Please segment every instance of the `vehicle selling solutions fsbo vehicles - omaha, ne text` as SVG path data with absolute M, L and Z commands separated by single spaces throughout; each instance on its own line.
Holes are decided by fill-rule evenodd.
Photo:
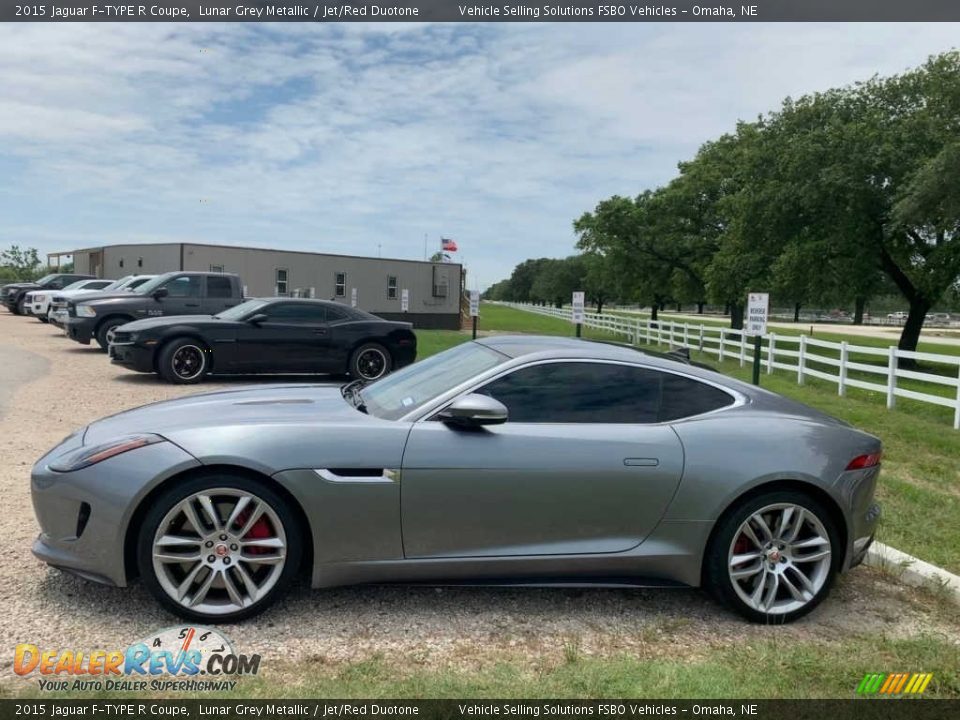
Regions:
M 75 341 L 86 344 L 94 340 L 106 351 L 114 329 L 131 321 L 148 317 L 183 315 L 214 314 L 241 303 L 243 298 L 243 289 L 239 276 L 227 273 L 171 272 L 156 277 L 144 284 L 134 293 L 125 292 L 99 293 L 68 301 L 68 316 L 66 320 L 66 334 Z
M 141 372 L 156 372 L 172 383 L 191 383 L 200 381 L 208 374 L 270 373 L 348 373 L 359 380 L 371 381 L 415 361 L 417 344 L 411 323 L 387 321 L 363 311 L 332 302 L 308 299 L 270 298 L 250 300 L 215 315 L 150 318 L 116 327 L 108 349 L 113 362 Z
M 701 584 L 750 620 L 774 624 L 798 618 L 824 600 L 837 574 L 861 562 L 873 538 L 881 509 L 874 501 L 881 451 L 880 440 L 807 406 L 708 370 L 619 346 L 562 338 L 499 336 L 462 344 L 368 384 L 273 386 L 196 395 L 154 404 L 101 419 L 71 435 L 36 462 L 32 474 L 33 503 L 41 529 L 33 552 L 47 563 L 111 585 L 126 586 L 137 574 L 160 602 L 181 616 L 201 621 L 233 622 L 261 611 L 282 593 L 308 557 L 313 587 L 379 582 Z

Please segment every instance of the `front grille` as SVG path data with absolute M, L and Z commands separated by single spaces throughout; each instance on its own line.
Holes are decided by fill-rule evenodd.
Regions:
M 118 344 L 123 343 L 127 343 L 131 341 L 131 334 L 127 332 L 123 332 L 115 331 L 112 342 Z

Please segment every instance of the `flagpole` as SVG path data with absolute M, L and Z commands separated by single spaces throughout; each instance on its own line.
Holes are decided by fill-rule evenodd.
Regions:
M 424 256 L 423 258 L 425 262 L 427 259 L 427 242 L 428 238 L 427 233 L 424 233 Z

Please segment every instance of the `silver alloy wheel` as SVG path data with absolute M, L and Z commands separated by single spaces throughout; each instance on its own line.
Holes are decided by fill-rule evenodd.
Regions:
M 108 346 L 114 342 L 115 334 L 117 326 L 113 326 L 108 329 L 106 335 L 105 335 Z
M 387 365 L 387 359 L 383 352 L 377 348 L 368 348 L 361 353 L 357 359 L 357 368 L 359 373 L 363 379 L 370 381 L 378 379 L 385 373 Z
M 751 609 L 765 614 L 778 615 L 798 610 L 814 599 L 826 582 L 830 573 L 832 550 L 828 532 L 818 517 L 808 509 L 792 503 L 777 503 L 765 507 L 755 512 L 741 524 L 730 545 L 728 557 L 728 571 L 731 582 L 740 599 Z
M 173 354 L 170 361 L 172 370 L 177 377 L 186 381 L 193 380 L 200 376 L 204 370 L 206 361 L 203 349 L 195 345 L 183 345 L 176 350 Z
M 285 530 L 275 510 L 265 501 L 252 493 L 234 488 L 214 488 L 195 493 L 177 503 L 164 517 L 155 534 L 152 548 L 153 568 L 158 582 L 170 598 L 183 607 L 206 614 L 221 615 L 235 612 L 248 607 L 265 597 L 277 583 L 285 566 L 287 544 Z

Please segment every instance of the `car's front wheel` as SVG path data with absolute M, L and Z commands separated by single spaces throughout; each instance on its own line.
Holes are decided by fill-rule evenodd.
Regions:
M 157 368 L 159 375 L 169 382 L 179 384 L 189 384 L 201 381 L 209 370 L 209 351 L 204 344 L 191 338 L 177 338 L 167 343 L 161 348 L 157 361 Z
M 708 548 L 704 569 L 704 580 L 707 587 L 718 599 L 751 621 L 770 624 L 790 622 L 810 612 L 827 596 L 835 578 L 840 558 L 839 535 L 831 514 L 819 501 L 800 491 L 784 490 L 764 493 L 745 500 L 721 518 Z
M 208 622 L 233 622 L 258 614 L 283 594 L 299 568 L 302 551 L 299 523 L 288 503 L 268 486 L 241 475 L 218 474 L 197 478 L 174 485 L 151 504 L 140 530 L 137 550 L 140 573 L 147 587 L 160 603 L 182 618 Z
M 103 351 L 107 351 L 112 340 L 116 328 L 129 322 L 127 318 L 109 318 L 100 324 L 95 331 L 95 338 L 98 344 Z

